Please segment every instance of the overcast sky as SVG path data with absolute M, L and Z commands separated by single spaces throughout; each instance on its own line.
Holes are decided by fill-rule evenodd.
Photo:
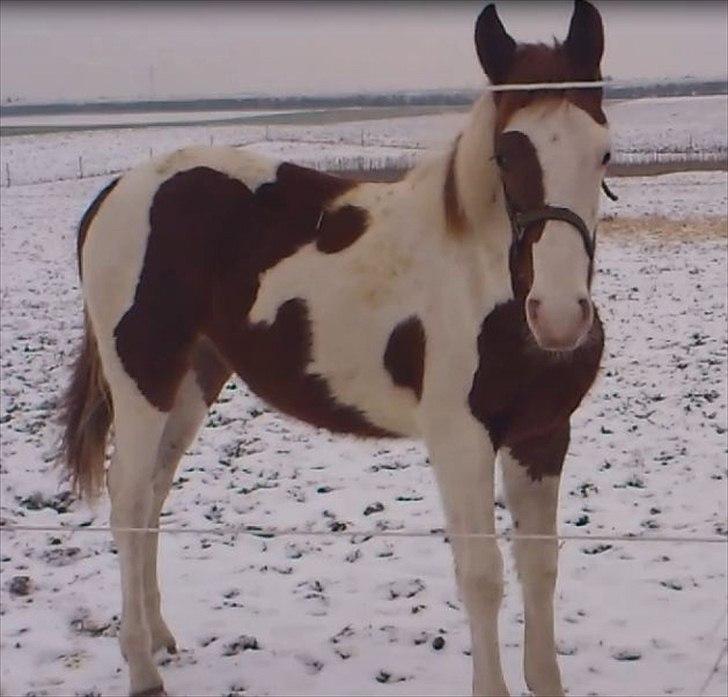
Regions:
M 485 2 L 301 2 L 235 3 L 213 2 L 17 2 L 0 2 L 0 97 L 4 104 L 9 97 L 32 101 L 143 97 L 230 96 L 245 93 L 277 94 L 477 87 L 484 79 L 475 57 L 472 38 L 474 21 Z M 607 28 L 604 73 L 618 79 L 694 76 L 724 79 L 727 71 L 728 2 L 624 2 L 617 0 L 596 0 Z M 569 2 L 519 2 L 504 0 L 495 3 L 506 26 L 516 40 L 547 41 L 565 36 L 573 5 Z

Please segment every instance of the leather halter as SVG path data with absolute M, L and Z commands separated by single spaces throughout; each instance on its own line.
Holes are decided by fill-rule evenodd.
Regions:
M 596 241 L 596 227 L 591 232 L 584 220 L 572 210 L 567 208 L 549 205 L 545 205 L 525 212 L 515 210 L 506 192 L 505 198 L 507 211 L 511 224 L 513 235 L 513 252 L 517 251 L 524 238 L 526 229 L 530 224 L 541 221 L 556 220 L 566 222 L 575 228 L 581 235 L 590 263 L 590 275 L 595 253 Z M 618 200 L 617 196 L 613 194 L 604 181 L 602 187 L 611 200 Z
M 583 219 L 570 209 L 556 206 L 547 205 L 522 213 L 514 209 L 507 198 L 507 206 L 513 232 L 514 245 L 518 246 L 522 243 L 527 226 L 536 222 L 551 220 L 557 220 L 569 223 L 580 233 L 588 256 L 591 262 L 594 258 L 596 239 L 596 229 L 591 233 Z

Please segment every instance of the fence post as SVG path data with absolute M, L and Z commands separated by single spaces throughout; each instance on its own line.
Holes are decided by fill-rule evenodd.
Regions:
M 214 136 L 215 135 L 211 134 L 209 139 L 210 145 L 211 148 L 214 144 Z
M 7 161 L 6 163 L 6 169 L 7 185 L 8 189 L 11 185 L 11 180 L 9 163 Z
M 82 156 L 79 155 L 78 160 L 79 174 L 79 178 L 82 179 L 83 177 L 83 173 Z
M 153 159 L 153 149 L 151 146 L 149 149 L 149 158 L 150 160 Z
M 265 132 L 265 140 L 268 141 L 269 139 L 269 125 L 266 125 Z

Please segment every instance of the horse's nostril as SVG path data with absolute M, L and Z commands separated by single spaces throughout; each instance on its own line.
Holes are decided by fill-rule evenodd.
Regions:
M 527 301 L 527 310 L 528 314 L 532 320 L 537 319 L 539 309 L 541 305 L 541 300 L 534 298 L 532 298 Z
M 589 299 L 583 297 L 578 300 L 578 302 L 582 312 L 582 317 L 584 321 L 588 320 L 591 314 L 591 303 Z

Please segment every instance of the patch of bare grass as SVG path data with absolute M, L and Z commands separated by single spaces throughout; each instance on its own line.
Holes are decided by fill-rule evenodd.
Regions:
M 617 216 L 603 218 L 599 225 L 599 234 L 614 235 L 633 235 L 638 234 L 663 239 L 669 238 L 680 241 L 710 238 L 728 238 L 728 217 L 709 217 L 681 219 L 673 219 L 661 216 L 624 217 Z

